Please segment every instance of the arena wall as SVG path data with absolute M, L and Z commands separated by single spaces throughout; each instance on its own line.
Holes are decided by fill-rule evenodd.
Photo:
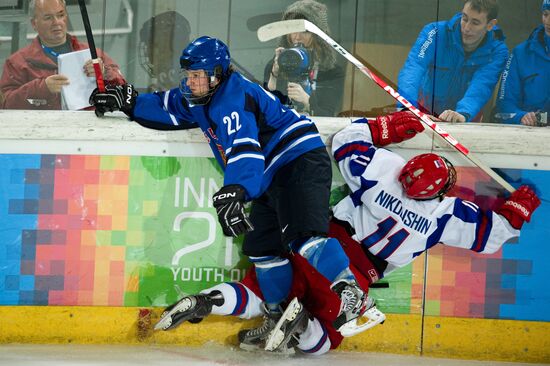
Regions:
M 0 324 L 0 343 L 92 343 L 133 344 L 172 343 L 194 346 L 211 341 L 236 345 L 236 332 L 254 322 L 214 316 L 197 325 L 186 324 L 171 332 L 151 332 L 151 326 L 158 318 L 163 307 L 186 293 L 193 293 L 223 281 L 238 280 L 249 265 L 239 252 L 240 241 L 223 237 L 209 198 L 222 185 L 222 176 L 199 130 L 165 132 L 143 128 L 118 113 L 98 120 L 92 112 L 58 112 L 0 111 Z M 490 256 L 439 246 L 382 280 L 390 287 L 370 290 L 382 310 L 389 315 L 385 324 L 343 342 L 343 350 L 420 354 L 428 356 L 550 363 L 550 274 L 548 242 L 550 231 L 545 219 L 550 216 L 550 172 L 549 129 L 489 124 L 446 124 L 440 125 L 514 186 L 527 183 L 536 185 L 543 202 L 517 242 L 506 244 L 502 250 Z M 430 133 L 426 132 L 409 142 L 390 147 L 405 156 L 433 150 L 450 158 L 460 170 L 456 194 L 483 207 L 493 207 L 504 194 L 501 187 Z M 315 118 L 324 139 L 330 145 L 330 136 L 351 121 L 345 118 Z M 344 193 L 342 178 L 335 173 L 332 199 L 335 203 Z

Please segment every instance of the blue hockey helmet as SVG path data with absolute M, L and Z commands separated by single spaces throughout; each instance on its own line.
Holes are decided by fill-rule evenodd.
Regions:
M 180 65 L 183 70 L 203 70 L 223 75 L 227 73 L 230 63 L 230 55 L 228 47 L 221 40 L 207 36 L 201 36 L 190 43 L 182 52 L 180 59 Z
M 183 95 L 190 103 L 197 104 L 203 104 L 207 103 L 219 84 L 228 73 L 230 65 L 230 55 L 228 47 L 221 40 L 207 36 L 201 36 L 190 43 L 182 52 L 180 59 L 180 65 L 182 69 L 182 77 L 180 85 Z M 194 71 L 196 70 L 204 70 L 208 76 L 209 90 L 205 95 L 194 95 L 187 84 L 187 76 L 189 71 Z

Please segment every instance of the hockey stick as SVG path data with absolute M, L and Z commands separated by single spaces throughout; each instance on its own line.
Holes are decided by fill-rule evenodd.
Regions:
M 83 22 L 88 43 L 92 59 L 97 86 L 100 92 L 105 92 L 105 86 L 102 72 L 101 67 L 97 53 L 90 23 L 85 2 L 85 0 L 78 0 Z
M 259 28 L 257 34 L 260 41 L 264 42 L 290 33 L 309 32 L 317 35 L 343 56 L 396 100 L 418 117 L 421 121 L 473 163 L 481 169 L 508 191 L 511 193 L 515 191 L 513 187 L 495 172 L 470 153 L 468 149 L 440 127 L 425 114 L 413 105 L 379 77 L 375 74 L 324 32 L 311 22 L 303 19 L 296 19 L 276 22 L 265 25 Z

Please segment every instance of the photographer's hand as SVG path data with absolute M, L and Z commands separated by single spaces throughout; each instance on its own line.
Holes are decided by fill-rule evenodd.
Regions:
M 278 78 L 279 74 L 279 68 L 278 59 L 280 54 L 284 49 L 283 47 L 279 47 L 275 49 L 275 55 L 272 69 L 271 74 L 272 77 L 277 78 Z
M 283 47 L 279 47 L 275 49 L 275 55 L 272 68 L 268 82 L 267 86 L 269 90 L 276 90 L 277 86 L 277 79 L 279 76 L 279 69 L 278 58 L 281 52 L 281 51 L 285 49 Z
M 296 102 L 300 103 L 304 105 L 304 110 L 309 112 L 310 108 L 309 99 L 310 101 L 310 95 L 306 93 L 302 86 L 298 83 L 293 82 L 289 82 L 287 89 L 287 94 L 289 98 Z

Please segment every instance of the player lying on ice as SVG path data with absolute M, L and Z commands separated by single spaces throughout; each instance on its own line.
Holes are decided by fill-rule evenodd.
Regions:
M 408 139 L 423 130 L 421 123 L 409 112 L 398 112 L 372 121 L 359 119 L 335 135 L 332 147 L 334 157 L 352 193 L 335 206 L 329 235 L 338 239 L 350 259 L 350 267 L 362 288 L 367 292 L 369 285 L 393 270 L 409 263 L 417 256 L 438 243 L 468 249 L 482 253 L 494 253 L 506 242 L 518 236 L 523 223 L 529 220 L 534 210 L 540 205 L 540 201 L 529 187 L 523 186 L 513 193 L 498 209 L 483 211 L 476 204 L 453 197 L 443 197 L 456 183 L 456 170 L 446 159 L 435 154 L 420 154 L 407 162 L 397 154 L 377 147 Z M 330 290 L 330 283 L 309 265 L 295 265 L 306 260 L 294 254 L 290 259 L 296 271 L 290 298 L 296 296 L 287 307 L 281 319 L 263 343 L 257 345 L 266 349 L 287 351 L 293 347 L 310 354 L 322 354 L 339 345 L 343 336 L 334 330 L 332 321 L 340 306 L 339 298 Z M 196 321 L 210 314 L 229 315 L 250 318 L 261 315 L 261 295 L 252 269 L 241 283 L 225 283 L 206 290 L 199 294 L 185 297 L 165 310 L 155 329 L 172 329 L 187 320 Z M 346 335 L 356 334 L 382 322 L 386 317 L 374 307 L 365 313 L 366 320 L 364 324 L 355 323 L 355 328 Z
M 305 354 L 314 355 L 321 355 L 339 346 L 344 336 L 336 330 L 333 324 L 340 310 L 341 302 L 337 294 L 331 290 L 331 283 L 315 269 L 301 255 L 289 255 L 294 273 L 289 299 L 294 299 L 286 304 L 286 308 L 277 324 L 267 337 L 255 343 L 250 343 L 247 336 L 249 329 L 240 330 L 238 336 L 240 348 L 247 350 L 263 350 L 280 352 L 285 354 L 294 353 L 294 348 Z M 231 315 L 246 319 L 266 316 L 262 293 L 258 284 L 254 267 L 251 267 L 241 282 L 223 283 L 204 290 L 199 294 L 187 296 L 165 309 L 155 329 L 170 330 L 187 321 L 195 323 L 210 314 L 219 315 Z M 369 307 L 363 315 L 364 323 L 356 327 L 358 332 L 368 329 L 384 321 L 386 316 L 369 303 Z M 366 280 L 357 278 L 362 274 L 350 265 L 358 281 L 365 284 Z M 349 335 L 356 334 L 354 329 L 347 328 Z M 363 289 L 368 293 L 368 286 Z

